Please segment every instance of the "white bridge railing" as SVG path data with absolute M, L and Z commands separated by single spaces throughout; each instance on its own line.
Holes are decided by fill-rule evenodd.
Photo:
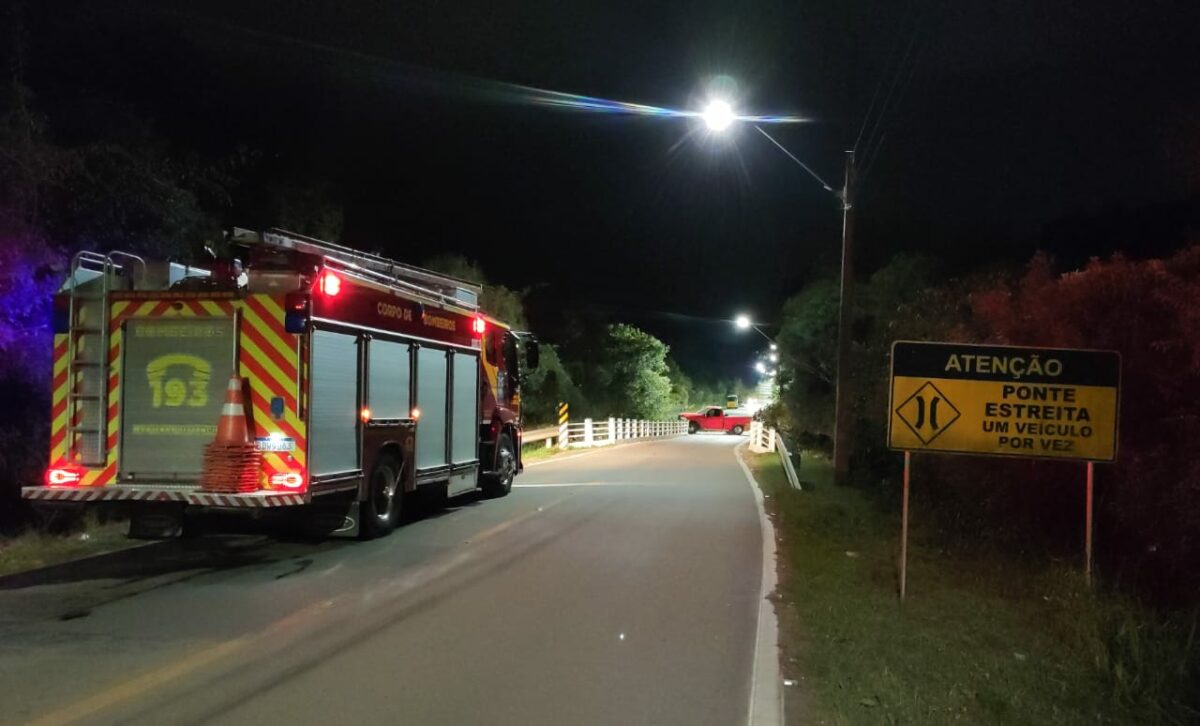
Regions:
M 687 422 L 679 420 L 658 421 L 611 418 L 604 420 L 594 420 L 589 418 L 582 421 L 568 421 L 555 429 L 549 428 L 526 432 L 522 441 L 527 444 L 544 440 L 547 448 L 588 448 L 615 444 L 624 441 L 670 437 L 687 434 Z
M 752 421 L 750 429 L 750 448 L 752 452 L 761 453 L 778 452 L 790 485 L 797 491 L 801 490 L 801 485 L 789 452 L 781 436 L 779 436 L 774 428 L 766 428 L 761 421 Z

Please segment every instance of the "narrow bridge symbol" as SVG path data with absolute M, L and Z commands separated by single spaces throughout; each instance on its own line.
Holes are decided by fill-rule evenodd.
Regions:
M 932 382 L 927 381 L 914 393 L 896 408 L 895 412 L 924 445 L 928 445 L 960 418 L 961 413 Z

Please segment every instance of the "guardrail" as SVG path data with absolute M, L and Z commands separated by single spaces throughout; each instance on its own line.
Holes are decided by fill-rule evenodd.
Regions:
M 768 428 L 763 426 L 762 422 L 752 421 L 750 431 L 750 450 L 756 453 L 778 452 L 786 475 L 792 488 L 798 491 L 802 489 L 792 458 L 782 438 L 774 428 Z
M 538 429 L 524 432 L 522 440 L 525 445 L 544 441 L 548 448 L 588 448 L 615 444 L 624 441 L 669 437 L 687 434 L 687 422 L 680 420 L 669 420 L 661 421 L 612 418 L 597 421 L 589 418 L 580 421 L 569 421 L 558 427 Z
M 547 427 L 542 429 L 527 430 L 522 433 L 522 440 L 523 444 L 530 444 L 555 439 L 559 433 L 559 427 Z

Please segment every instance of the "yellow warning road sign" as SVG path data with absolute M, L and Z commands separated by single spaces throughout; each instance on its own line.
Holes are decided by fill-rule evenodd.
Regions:
M 1099 461 L 1112 461 L 1116 458 L 1121 358 L 1117 352 L 898 341 L 893 344 L 888 444 L 892 449 Z

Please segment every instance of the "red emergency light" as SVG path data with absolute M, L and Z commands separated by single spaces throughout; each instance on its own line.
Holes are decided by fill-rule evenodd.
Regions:
M 321 273 L 318 279 L 318 288 L 321 293 L 329 297 L 334 297 L 341 293 L 342 281 L 340 277 L 332 272 L 326 271 Z
M 476 315 L 472 322 L 472 331 L 477 337 L 481 337 L 486 333 L 487 327 L 487 321 L 482 315 Z
M 68 464 L 48 468 L 45 473 L 44 480 L 47 486 L 65 487 L 70 486 L 77 486 L 81 481 L 84 471 L 81 467 Z

